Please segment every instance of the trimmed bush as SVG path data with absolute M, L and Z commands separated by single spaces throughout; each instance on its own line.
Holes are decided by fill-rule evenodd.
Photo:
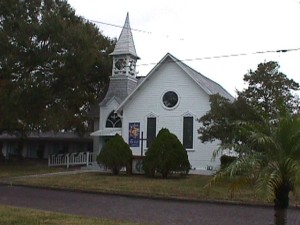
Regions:
M 170 133 L 168 129 L 164 128 L 159 131 L 157 137 L 153 141 L 150 146 L 145 155 L 143 166 L 144 171 L 147 176 L 153 176 L 157 173 L 161 174 L 163 178 L 167 178 L 170 175 L 175 172 L 179 172 L 186 175 L 190 169 L 190 165 L 187 154 L 186 150 L 182 144 L 174 134 Z
M 113 175 L 118 175 L 120 170 L 124 167 L 130 165 L 132 158 L 132 152 L 129 146 L 123 139 L 120 135 L 116 134 L 113 138 L 108 141 L 102 148 L 98 156 L 97 157 L 97 162 L 102 164 L 112 171 Z

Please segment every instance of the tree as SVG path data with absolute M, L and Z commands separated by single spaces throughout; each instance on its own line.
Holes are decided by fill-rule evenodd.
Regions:
M 123 139 L 120 135 L 116 134 L 113 138 L 108 141 L 102 148 L 97 158 L 98 163 L 100 163 L 104 165 L 112 171 L 114 175 L 118 175 L 120 170 L 124 167 L 129 165 L 131 163 L 132 157 L 132 152 L 129 146 Z
M 211 109 L 203 116 L 198 120 L 202 125 L 198 130 L 200 135 L 199 137 L 202 142 L 211 142 L 217 140 L 221 141 L 221 145 L 225 145 L 234 143 L 237 144 L 244 141 L 246 137 L 245 134 L 240 132 L 239 122 L 244 121 L 252 122 L 254 123 L 258 122 L 262 119 L 258 112 L 249 105 L 244 98 L 239 97 L 234 101 L 232 102 L 218 94 L 210 95 L 210 101 Z
M 159 132 L 156 138 L 152 141 L 151 145 L 145 154 L 145 158 L 143 164 L 143 168 L 147 176 L 154 176 L 156 172 L 162 174 L 162 178 L 166 178 L 174 172 L 180 172 L 183 174 L 187 174 L 190 169 L 190 165 L 187 154 L 186 150 L 182 144 L 174 134 L 170 133 L 168 129 L 162 128 Z
M 215 151 L 213 157 L 215 157 L 225 149 L 233 149 L 239 153 L 239 157 L 227 166 L 222 168 L 214 177 L 212 182 L 224 176 L 238 176 L 237 184 L 252 182 L 254 180 L 260 190 L 265 189 L 274 198 L 274 207 L 276 211 L 275 219 L 276 225 L 280 225 L 284 224 L 286 212 L 289 202 L 288 196 L 291 191 L 294 191 L 296 182 L 299 176 L 300 170 L 300 129 L 299 110 L 299 97 L 293 92 L 299 90 L 299 84 L 292 80 L 287 78 L 284 74 L 278 71 L 279 65 L 273 61 L 259 64 L 256 71 L 250 71 L 244 77 L 244 81 L 248 83 L 248 87 L 242 91 L 237 93 L 238 97 L 232 103 L 218 95 L 211 96 L 211 110 L 199 120 L 203 125 L 199 130 L 201 142 L 211 141 L 216 139 L 221 141 L 220 148 Z
M 300 179 L 300 118 L 285 117 L 280 119 L 277 123 L 267 121 L 259 126 L 249 123 L 245 123 L 240 126 L 247 132 L 248 138 L 243 144 L 238 146 L 242 154 L 234 162 L 220 170 L 214 177 L 212 181 L 213 182 L 223 177 L 229 176 L 230 177 L 238 175 L 239 178 L 236 184 L 255 182 L 258 190 L 266 193 L 274 199 L 275 219 L 275 225 L 286 225 L 286 212 L 289 205 L 289 193 L 295 191 L 295 185 Z M 217 149 L 213 155 L 217 155 L 221 149 Z M 260 151 L 251 151 L 251 149 L 260 149 Z M 233 144 L 232 147 L 236 148 L 237 146 Z
M 22 135 L 32 131 L 47 131 L 52 130 L 57 131 L 61 130 L 83 132 L 86 126 L 87 113 L 91 104 L 104 92 L 107 85 L 112 63 L 107 54 L 112 51 L 115 41 L 103 36 L 96 26 L 75 15 L 75 11 L 63 0 L 38 0 L 30 1 L 12 0 L 0 2 L 0 125 L 0 132 L 17 132 Z
M 299 90 L 299 84 L 292 80 L 287 78 L 284 74 L 278 71 L 279 65 L 275 62 L 268 62 L 259 64 L 256 71 L 249 71 L 249 73 L 244 76 L 244 81 L 248 83 L 248 87 L 242 91 L 237 93 L 238 97 L 233 101 L 231 102 L 219 95 L 214 95 L 210 96 L 211 108 L 204 116 L 198 120 L 203 124 L 198 131 L 200 135 L 199 137 L 203 143 L 204 142 L 216 140 L 220 140 L 222 146 L 243 143 L 246 139 L 248 134 L 245 132 L 241 132 L 240 124 L 244 122 L 255 124 L 263 123 L 263 120 L 274 121 L 278 120 L 282 115 L 291 115 L 299 113 L 299 99 L 293 91 Z
M 277 62 L 271 61 L 270 62 L 260 63 L 255 71 L 250 70 L 244 77 L 244 81 L 248 83 L 248 88 L 242 91 L 243 92 L 238 92 L 238 95 L 246 100 L 248 104 L 252 106 L 260 113 L 266 118 L 270 120 L 275 119 L 286 113 L 290 113 L 291 114 L 299 112 L 299 98 L 291 92 L 299 90 L 299 84 L 292 79 L 288 79 L 286 75 L 279 71 L 279 66 Z

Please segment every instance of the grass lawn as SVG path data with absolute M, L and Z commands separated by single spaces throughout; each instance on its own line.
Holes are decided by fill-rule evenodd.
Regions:
M 37 210 L 33 210 L 29 209 L 4 206 L 0 206 L 0 224 L 3 225 L 138 225 L 137 223 L 133 223 L 118 221 L 108 220 L 104 219 L 90 218 L 72 215 L 63 214 L 59 213 L 55 213 Z
M 59 188 L 106 193 L 111 193 L 135 195 L 150 197 L 162 197 L 183 199 L 227 201 L 235 201 L 257 203 L 272 203 L 272 199 L 267 199 L 264 195 L 256 193 L 254 185 L 250 185 L 239 190 L 233 193 L 229 191 L 232 181 L 227 179 L 215 185 L 208 189 L 203 188 L 211 178 L 210 176 L 192 175 L 185 177 L 175 177 L 165 180 L 157 178 L 147 178 L 141 175 L 130 175 L 111 176 L 113 175 L 97 172 L 88 172 L 77 174 L 61 175 L 38 177 L 14 177 L 18 175 L 33 174 L 51 172 L 66 171 L 66 168 L 49 168 L 46 166 L 38 165 L 38 166 L 30 164 L 26 166 L 8 165 L 0 166 L 0 178 L 5 177 L 10 183 L 15 184 L 31 185 L 44 187 Z M 290 205 L 300 205 L 300 191 L 295 196 L 291 196 L 291 200 Z M 296 189 L 300 190 L 300 184 L 298 184 Z M 6 178 L 10 175 L 15 176 L 12 178 Z
M 48 167 L 47 161 L 23 160 L 25 161 L 15 162 L 10 162 L 0 163 L 0 180 L 6 179 L 5 178 L 18 176 L 31 175 L 49 173 L 65 171 L 69 170 L 65 167 Z
M 260 194 L 255 193 L 254 186 L 243 187 L 240 191 L 232 193 L 228 190 L 232 182 L 228 180 L 225 180 L 213 186 L 209 189 L 205 189 L 204 187 L 209 181 L 211 176 L 190 175 L 185 178 L 173 178 L 165 180 L 156 178 L 154 179 L 138 175 L 126 176 L 128 175 L 112 176 L 113 175 L 94 172 L 88 172 L 90 173 L 85 173 L 70 175 L 64 175 L 45 177 L 37 177 L 14 179 L 12 183 L 46 187 L 59 188 L 66 188 L 72 190 L 92 191 L 93 192 L 125 194 L 136 195 L 151 197 L 161 197 L 185 199 L 202 200 L 238 201 L 256 203 L 271 203 L 272 201 Z M 299 204 L 299 194 L 296 200 L 292 200 L 291 204 Z

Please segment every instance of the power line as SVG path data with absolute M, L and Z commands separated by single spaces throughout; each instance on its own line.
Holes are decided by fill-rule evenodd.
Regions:
M 120 25 L 113 24 L 105 22 L 98 21 L 94 20 L 88 20 L 94 23 L 97 23 L 109 26 L 118 27 L 116 28 L 121 28 L 130 29 L 128 28 L 124 27 Z M 152 32 L 142 30 L 133 28 L 131 28 L 132 32 L 133 31 L 149 34 L 152 34 Z
M 129 29 L 129 28 L 123 27 L 123 26 L 110 23 L 109 23 L 95 20 L 91 20 L 85 19 L 91 22 L 105 25 L 124 29 Z M 134 28 L 130 28 L 133 32 L 134 31 L 150 35 L 154 35 L 154 33 L 152 32 L 139 29 Z M 172 36 L 165 34 L 167 35 L 158 35 L 166 38 L 168 38 L 172 37 Z M 181 41 L 182 41 L 185 39 L 183 38 L 175 38 Z
M 230 54 L 222 55 L 210 56 L 198 58 L 194 58 L 179 60 L 177 61 L 186 61 L 184 62 L 193 61 L 208 60 L 213 59 L 228 58 L 233 57 L 237 57 L 251 55 L 263 54 L 272 53 L 285 53 L 293 51 L 299 51 L 300 49 L 300 48 L 293 48 L 289 49 L 283 49 L 275 50 L 259 51 L 246 53 Z M 137 66 L 144 66 L 155 65 L 158 63 L 146 63 L 142 64 L 138 64 Z
M 217 59 L 234 57 L 238 57 L 243 56 L 260 54 L 275 53 L 284 53 L 294 51 L 299 51 L 300 49 L 300 48 L 293 48 L 289 49 L 285 49 L 273 50 L 260 51 L 244 53 L 230 54 L 222 55 L 208 56 L 199 58 L 195 58 L 179 60 L 177 61 L 186 61 L 184 62 L 193 61 L 208 60 L 213 59 Z M 110 23 L 94 20 L 88 20 L 94 23 L 97 23 L 109 26 L 111 26 L 119 28 L 126 28 L 120 25 L 118 25 Z M 153 34 L 152 32 L 139 29 L 131 28 L 129 28 L 133 31 L 134 31 L 147 34 Z M 141 64 L 136 65 L 138 66 L 144 66 L 155 65 L 158 63 L 145 63 Z M 168 38 L 171 36 L 167 35 L 161 35 Z M 185 40 L 182 38 L 178 39 L 181 40 Z

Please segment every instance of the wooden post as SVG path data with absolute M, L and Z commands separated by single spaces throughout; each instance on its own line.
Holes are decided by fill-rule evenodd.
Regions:
M 143 139 L 144 141 L 143 134 L 143 130 L 141 133 L 141 156 L 143 156 Z
M 86 155 L 86 166 L 90 165 L 89 164 L 89 152 L 87 152 Z
M 143 134 L 143 130 L 141 133 L 141 138 L 139 140 L 141 143 L 141 156 L 143 156 L 143 142 L 148 140 L 145 138 L 144 140 Z
M 67 165 L 67 168 L 69 168 L 69 154 L 66 154 L 66 159 L 67 163 L 66 161 Z

